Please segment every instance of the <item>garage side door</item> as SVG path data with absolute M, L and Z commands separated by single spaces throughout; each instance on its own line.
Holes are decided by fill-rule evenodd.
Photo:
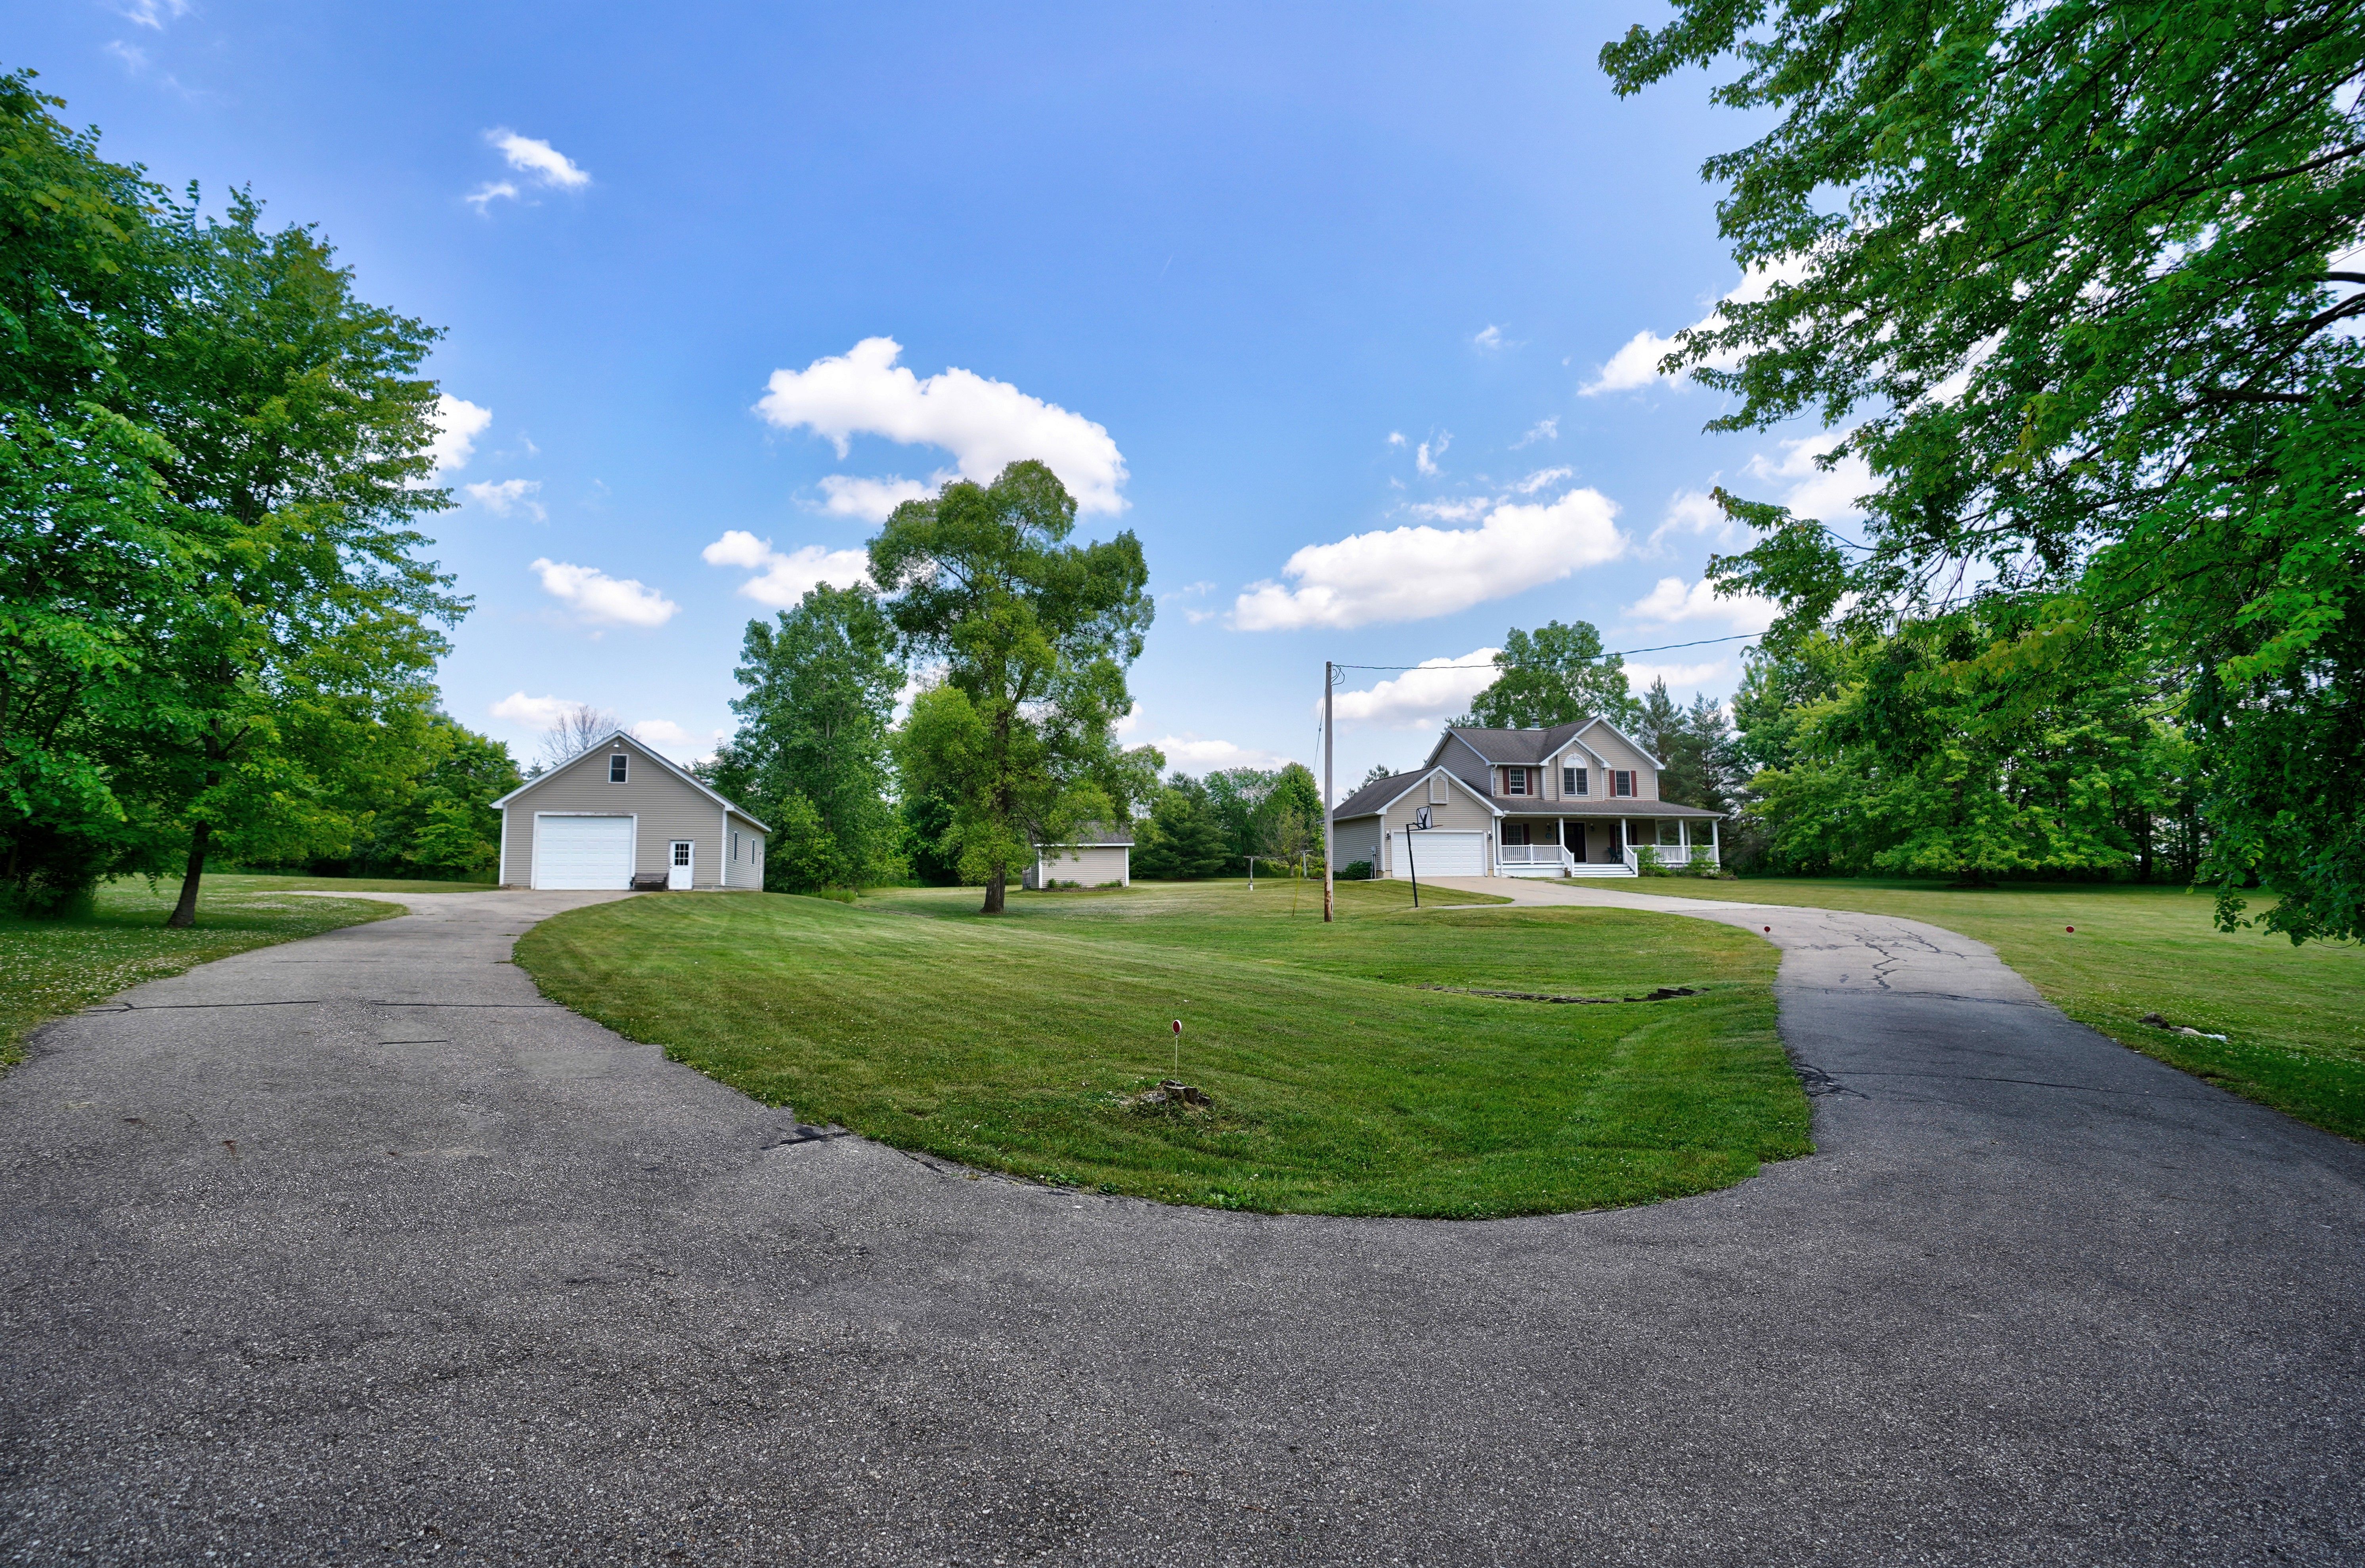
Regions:
M 1401 879 L 1416 868 L 1422 877 L 1466 876 L 1474 877 L 1485 875 L 1485 834 L 1432 830 L 1395 836 L 1393 875 Z M 1411 840 L 1409 857 L 1406 853 L 1407 838 Z
M 533 887 L 542 890 L 623 890 L 629 886 L 632 873 L 633 823 L 630 816 L 536 816 L 534 829 Z

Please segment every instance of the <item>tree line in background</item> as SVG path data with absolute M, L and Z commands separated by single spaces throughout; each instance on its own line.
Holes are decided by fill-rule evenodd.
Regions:
M 108 875 L 179 873 L 183 887 L 171 924 L 188 924 L 208 857 L 265 862 L 346 857 L 435 874 L 474 874 L 489 868 L 497 820 L 480 805 L 516 779 L 504 750 L 442 714 L 430 675 L 466 603 L 420 551 L 419 520 L 451 503 L 429 483 L 436 387 L 417 373 L 435 332 L 357 298 L 326 243 L 307 228 L 265 229 L 258 204 L 236 192 L 217 218 L 98 154 L 94 136 L 67 129 L 22 71 L 0 81 L 0 903 L 30 914 L 72 911 Z

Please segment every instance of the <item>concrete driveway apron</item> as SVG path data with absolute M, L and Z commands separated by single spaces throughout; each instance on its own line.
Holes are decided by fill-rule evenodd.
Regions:
M 1978 945 L 1933 928 L 1867 916 L 1661 901 L 1672 913 L 1775 928 L 1785 1036 L 1816 1092 L 1818 1152 L 1720 1193 L 1635 1210 L 1478 1224 L 1279 1218 L 1167 1208 L 977 1177 L 799 1124 L 544 1001 L 508 954 L 525 926 L 587 896 L 510 893 L 405 899 L 413 914 L 213 963 L 48 1028 L 1 1086 L 0 1560 L 17 1562 L 1060 1562 L 2352 1563 L 2365 1560 L 2365 1150 L 2222 1093 L 2067 1022 Z M 1645 896 L 1517 885 L 1520 900 L 1653 905 Z

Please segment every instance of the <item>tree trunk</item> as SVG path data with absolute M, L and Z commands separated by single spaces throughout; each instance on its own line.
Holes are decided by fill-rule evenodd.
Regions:
M 202 874 L 210 837 L 210 824 L 200 821 L 196 826 L 178 901 L 166 924 L 169 929 L 186 929 L 192 927 Z
M 992 873 L 986 885 L 984 902 L 981 913 L 986 914 L 999 914 L 1004 913 L 1006 899 L 1006 871 L 998 866 Z

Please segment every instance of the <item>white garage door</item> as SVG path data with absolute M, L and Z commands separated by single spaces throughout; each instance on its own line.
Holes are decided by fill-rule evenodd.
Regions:
M 633 820 L 627 816 L 538 816 L 535 821 L 532 887 L 544 890 L 624 890 L 631 881 L 633 842 Z
M 1394 876 L 1404 878 L 1416 868 L 1420 877 L 1480 876 L 1485 875 L 1485 834 L 1479 833 L 1435 831 L 1395 834 Z M 1407 838 L 1411 841 L 1409 857 L 1407 853 Z

